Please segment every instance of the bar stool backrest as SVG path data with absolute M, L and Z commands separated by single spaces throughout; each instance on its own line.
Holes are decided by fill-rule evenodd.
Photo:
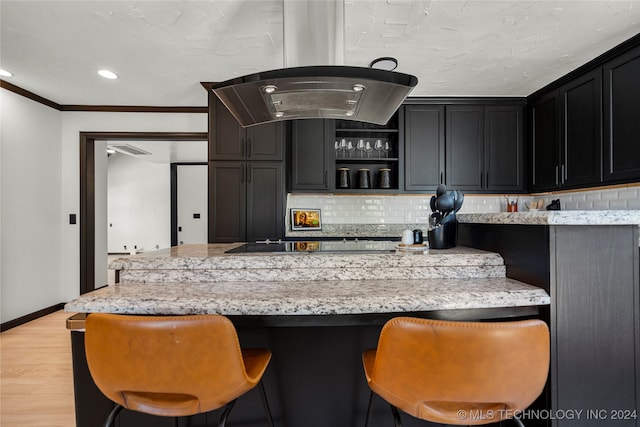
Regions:
M 228 318 L 217 315 L 170 316 L 141 316 L 94 313 L 87 316 L 85 343 L 86 357 L 90 372 L 98 388 L 110 399 L 126 408 L 154 415 L 165 416 L 187 416 L 219 408 L 243 394 L 259 382 L 266 365 L 260 371 L 247 374 L 235 328 Z
M 524 410 L 540 395 L 545 385 L 548 374 L 550 353 L 549 330 L 544 322 L 537 320 L 498 322 L 455 322 L 405 317 L 398 317 L 387 322 L 381 332 L 377 349 L 364 353 L 365 370 L 370 389 L 399 409 L 418 418 L 434 422 L 457 425 L 485 424 L 513 417 L 515 412 Z

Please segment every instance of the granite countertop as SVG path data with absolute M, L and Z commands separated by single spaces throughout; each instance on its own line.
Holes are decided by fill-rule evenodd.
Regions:
M 640 210 L 563 210 L 559 211 L 531 211 L 511 213 L 504 212 L 496 213 L 457 214 L 457 218 L 460 223 L 505 224 L 540 225 L 640 225 Z
M 374 280 L 501 277 L 505 277 L 505 268 L 503 260 L 499 254 L 468 248 L 460 247 L 447 250 L 430 250 L 415 252 L 338 253 L 330 252 L 309 252 L 241 253 L 228 254 L 224 251 L 239 244 L 187 245 L 114 260 L 109 268 L 119 270 L 120 282 L 199 282 L 203 283 L 226 282 L 276 282 L 363 280 Z
M 439 310 L 510 307 L 548 305 L 551 300 L 544 290 L 511 279 L 503 278 L 460 279 L 339 281 L 322 282 L 312 281 L 244 283 L 238 282 L 216 283 L 133 283 L 109 286 L 81 296 L 64 307 L 66 312 L 106 312 L 126 314 L 191 314 L 214 313 L 226 315 L 317 315 L 393 313 Z

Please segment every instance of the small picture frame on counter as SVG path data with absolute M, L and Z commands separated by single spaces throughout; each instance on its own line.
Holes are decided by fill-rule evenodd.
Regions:
M 291 209 L 291 230 L 322 230 L 321 213 L 320 209 Z

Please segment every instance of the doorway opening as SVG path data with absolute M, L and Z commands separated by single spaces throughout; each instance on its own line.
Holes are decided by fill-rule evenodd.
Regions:
M 175 142 L 202 141 L 206 143 L 208 137 L 206 132 L 187 132 L 183 133 L 173 132 L 80 132 L 80 258 L 80 294 L 91 291 L 107 283 L 96 283 L 96 203 L 103 202 L 97 200 L 96 181 L 105 178 L 96 175 L 96 148 L 102 146 L 102 141 L 107 141 L 111 144 L 128 141 L 135 141 L 141 144 L 148 141 L 163 142 Z M 171 212 L 172 219 L 176 211 L 172 207 Z M 172 201 L 175 194 L 173 188 L 171 189 Z M 202 165 L 206 165 L 206 162 L 198 162 Z M 175 222 L 172 220 L 172 230 Z M 206 221 L 206 214 L 202 220 Z M 180 164 L 186 162 L 174 162 Z M 107 227 L 106 220 L 104 226 Z M 105 263 L 107 262 L 105 253 Z

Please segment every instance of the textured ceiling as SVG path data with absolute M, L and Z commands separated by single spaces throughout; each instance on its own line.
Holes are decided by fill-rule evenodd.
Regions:
M 60 104 L 101 105 L 206 106 L 206 94 L 199 82 L 225 80 L 250 73 L 284 67 L 285 61 L 284 16 L 283 0 L 207 1 L 16 1 L 0 0 L 0 67 L 15 73 L 7 81 Z M 392 0 L 338 0 L 344 19 L 344 65 L 367 66 L 372 59 L 383 56 L 395 56 L 399 61 L 398 71 L 416 75 L 420 82 L 410 96 L 526 96 L 640 32 L 640 0 L 610 1 L 588 1 Z M 104 80 L 95 73 L 104 67 L 121 76 L 117 81 Z M 326 17 L 315 20 L 312 15 L 308 27 L 318 27 Z

